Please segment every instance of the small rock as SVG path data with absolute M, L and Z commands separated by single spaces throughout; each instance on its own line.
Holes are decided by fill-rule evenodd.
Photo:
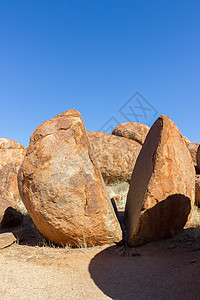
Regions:
M 0 249 L 2 249 L 7 247 L 13 244 L 16 240 L 15 236 L 10 232 L 6 232 L 8 233 L 1 233 L 0 236 Z

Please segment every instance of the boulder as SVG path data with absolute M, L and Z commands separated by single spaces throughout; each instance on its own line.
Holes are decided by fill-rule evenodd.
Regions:
M 197 165 L 197 151 L 200 144 L 198 143 L 187 143 L 187 146 L 191 155 L 195 168 L 197 172 L 198 174 L 200 170 Z
M 115 214 L 111 202 L 108 198 L 102 178 L 89 142 L 86 130 L 79 112 L 75 110 L 70 110 L 42 124 L 35 130 L 31 136 L 27 154 L 24 160 L 18 175 L 19 188 L 21 197 L 33 221 L 40 232 L 51 241 L 57 244 L 76 246 L 88 246 L 99 245 L 114 241 L 119 241 L 121 238 L 121 229 Z
M 144 142 L 149 131 L 150 127 L 144 124 L 132 122 L 128 122 L 126 123 L 122 123 L 115 127 L 112 133 L 114 135 L 124 137 L 132 140 L 137 142 L 142 145 L 143 145 Z
M 130 182 L 132 172 L 137 158 L 142 147 L 139 143 L 122 137 L 114 136 L 110 134 L 101 132 L 88 132 L 89 139 L 97 162 L 99 168 L 103 178 L 106 184 L 110 184 L 124 182 Z
M 197 150 L 197 165 L 200 171 L 200 145 Z
M 4 216 L 5 210 L 9 207 L 13 208 L 18 209 L 18 204 L 20 200 L 18 188 L 17 177 L 18 171 L 21 165 L 26 153 L 26 148 L 20 144 L 14 141 L 4 138 L 0 138 L 0 226 L 2 220 Z
M 195 186 L 195 202 L 200 208 L 200 175 L 196 175 Z
M 191 210 L 194 204 L 195 198 L 195 171 L 190 153 L 180 132 L 173 122 L 166 116 L 162 115 L 154 123 L 145 141 L 134 168 L 132 176 L 125 209 L 125 221 L 128 238 L 128 242 L 130 246 L 138 245 L 157 240 L 167 238 L 184 227 L 189 218 Z

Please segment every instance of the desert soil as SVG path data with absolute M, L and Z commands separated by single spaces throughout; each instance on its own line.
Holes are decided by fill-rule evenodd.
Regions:
M 100 247 L 75 249 L 28 245 L 16 243 L 7 248 L 0 250 L 0 299 L 81 299 L 188 299 L 200 299 L 200 243 L 191 239 L 183 239 L 172 239 L 151 243 L 138 247 L 137 249 L 141 255 L 132 257 L 122 257 L 118 246 L 110 245 Z

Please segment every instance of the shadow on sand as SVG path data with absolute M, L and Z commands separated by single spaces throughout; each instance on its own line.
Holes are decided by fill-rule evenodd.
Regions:
M 134 257 L 122 257 L 117 251 L 117 246 L 110 247 L 97 254 L 91 261 L 89 266 L 89 270 L 91 277 L 95 283 L 103 292 L 106 295 L 112 299 L 120 300 L 133 299 L 171 299 L 199 299 L 200 291 L 199 277 L 200 267 L 200 243 L 188 241 L 180 242 L 176 242 L 171 239 L 147 244 L 143 246 L 137 247 L 137 249 L 141 255 Z

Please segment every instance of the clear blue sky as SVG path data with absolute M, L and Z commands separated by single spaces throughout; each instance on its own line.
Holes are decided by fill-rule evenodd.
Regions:
M 141 118 L 140 122 L 150 125 L 161 114 L 169 115 L 182 132 L 186 136 L 193 142 L 200 142 L 200 17 L 200 1 L 170 0 L 151 1 L 135 0 L 101 0 L 97 1 L 77 0 L 66 1 L 60 0 L 0 0 L 0 136 L 16 140 L 27 147 L 31 133 L 43 122 L 68 109 L 75 108 L 81 112 L 87 130 L 99 130 L 112 116 L 120 122 L 127 122 L 119 110 L 133 94 L 138 91 L 157 111 L 156 117 L 149 112 L 148 118 Z

